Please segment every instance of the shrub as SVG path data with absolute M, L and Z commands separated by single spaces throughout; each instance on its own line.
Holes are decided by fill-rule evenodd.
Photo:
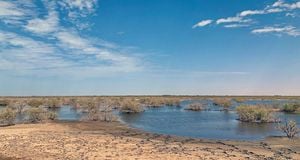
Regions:
M 189 104 L 187 107 L 186 109 L 185 107 L 185 110 L 198 111 L 200 111 L 204 109 L 204 108 L 202 103 L 191 103 L 193 104 Z
M 300 104 L 285 104 L 283 107 L 282 111 L 285 112 L 289 113 L 293 113 L 297 111 L 299 108 L 300 110 Z
M 144 110 L 142 106 L 137 101 L 133 100 L 124 100 L 121 104 L 121 112 L 130 113 L 135 113 L 142 112 Z
M 39 108 L 31 108 L 27 110 L 28 118 L 29 121 L 35 123 L 35 122 L 39 122 L 45 119 L 45 114 L 43 113 L 45 113 L 43 109 Z
M 56 112 L 47 112 L 46 115 L 47 115 L 47 119 L 50 120 L 56 120 L 58 116 Z
M 299 132 L 299 129 L 297 127 L 296 121 L 291 120 L 286 122 L 285 123 L 284 125 L 280 125 L 279 128 L 281 131 L 285 133 L 288 138 L 292 138 L 296 136 Z
M 245 122 L 250 122 L 263 123 L 274 122 L 278 121 L 274 118 L 273 112 L 269 109 L 265 107 L 251 105 L 249 106 L 244 105 L 246 106 L 240 106 L 236 108 L 239 118 L 239 120 Z
M 10 104 L 10 100 L 6 99 L 2 99 L 1 101 L 0 99 L 0 106 L 8 106 Z
M 6 125 L 10 125 L 14 124 L 14 122 L 16 118 L 16 112 L 10 108 L 6 108 L 0 111 L 0 121 L 1 123 Z
M 59 100 L 55 98 L 56 99 L 51 99 L 46 102 L 46 106 L 50 108 L 56 108 L 61 106 L 61 102 Z
M 224 110 L 228 110 L 232 104 L 231 99 L 227 98 L 216 98 L 213 100 L 213 104 L 216 105 L 223 107 Z
M 38 107 L 44 104 L 43 103 L 41 100 L 33 99 L 31 100 L 27 103 L 27 104 L 32 107 Z

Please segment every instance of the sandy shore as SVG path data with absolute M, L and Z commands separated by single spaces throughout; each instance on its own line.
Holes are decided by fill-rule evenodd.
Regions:
M 13 126 L 0 128 L 0 159 L 70 159 L 149 159 L 190 159 L 261 159 L 300 159 L 300 139 L 291 140 L 284 138 L 268 138 L 264 141 L 256 142 L 226 141 L 219 141 L 195 139 L 180 137 L 155 134 L 145 132 L 130 128 L 118 122 L 111 123 L 95 122 L 52 122 L 54 123 L 30 124 L 21 124 Z

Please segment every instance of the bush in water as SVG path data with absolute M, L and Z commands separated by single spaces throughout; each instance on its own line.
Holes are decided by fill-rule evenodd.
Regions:
M 239 120 L 245 122 L 250 122 L 263 123 L 276 122 L 279 121 L 275 119 L 274 116 L 273 112 L 269 109 L 265 107 L 252 105 L 246 106 L 248 105 L 244 105 L 236 108 L 238 116 L 239 116 Z
M 281 131 L 285 133 L 288 138 L 292 138 L 296 136 L 299 132 L 299 129 L 297 127 L 296 121 L 290 120 L 286 122 L 285 123 L 284 125 L 280 125 L 279 128 Z
M 13 109 L 9 108 L 4 108 L 6 109 L 1 110 L 0 115 L 0 122 L 5 125 L 13 125 L 16 118 L 16 113 Z
M 131 100 L 124 100 L 121 104 L 121 112 L 130 113 L 136 113 L 144 111 L 143 107 L 134 99 L 129 99 Z
M 203 104 L 201 103 L 191 103 L 193 104 L 189 104 L 185 109 L 185 110 L 198 111 L 204 110 Z
M 44 115 L 45 111 L 43 109 L 39 108 L 31 108 L 27 110 L 28 118 L 29 121 L 35 123 L 35 122 L 39 122 L 45 119 L 45 113 Z
M 300 110 L 300 104 L 285 104 L 282 109 L 283 112 L 291 113 L 295 113 L 296 111 Z

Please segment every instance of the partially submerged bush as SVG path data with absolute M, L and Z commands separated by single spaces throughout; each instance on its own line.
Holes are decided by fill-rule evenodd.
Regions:
M 54 98 L 47 100 L 47 101 L 45 105 L 49 108 L 56 108 L 61 106 L 62 104 L 60 100 L 55 98 Z
M 236 108 L 239 118 L 239 120 L 245 122 L 249 122 L 264 123 L 277 122 L 278 120 L 274 118 L 274 116 L 273 112 L 269 109 L 265 107 L 258 106 L 252 105 L 246 106 L 248 105 L 244 105 Z
M 203 104 L 201 103 L 191 103 L 193 104 L 189 104 L 185 109 L 185 110 L 198 111 L 204 110 Z
M 130 113 L 136 113 L 144 111 L 143 107 L 135 100 L 124 100 L 121 104 L 121 112 Z
M 230 98 L 216 98 L 213 100 L 213 104 L 219 106 L 223 107 L 224 110 L 229 110 L 230 106 L 232 106 L 232 102 Z
M 283 112 L 292 113 L 294 113 L 298 111 L 300 112 L 299 109 L 300 111 L 300 104 L 285 104 L 282 109 Z
M 14 124 L 14 122 L 16 118 L 16 112 L 10 108 L 6 108 L 0 111 L 0 122 L 1 124 L 10 125 Z
M 6 99 L 1 99 L 0 102 L 0 106 L 8 106 L 10 104 L 10 100 Z
M 47 119 L 50 120 L 56 120 L 58 116 L 56 112 L 48 111 L 46 114 Z
M 41 100 L 33 99 L 31 100 L 30 100 L 27 104 L 32 107 L 39 107 L 44 104 L 43 103 Z
M 45 113 L 44 115 L 45 111 L 43 109 L 39 108 L 31 108 L 27 110 L 28 120 L 31 122 L 36 123 L 34 122 L 39 122 L 45 119 Z
M 284 125 L 280 125 L 279 128 L 281 131 L 285 133 L 288 138 L 292 138 L 296 136 L 300 131 L 297 126 L 297 125 L 296 121 L 290 120 L 291 121 L 286 121 Z

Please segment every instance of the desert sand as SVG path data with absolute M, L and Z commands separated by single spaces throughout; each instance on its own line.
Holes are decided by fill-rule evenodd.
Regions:
M 35 160 L 48 159 L 69 159 L 73 160 L 82 159 L 139 159 L 148 160 L 161 159 L 165 160 L 170 159 L 226 159 L 238 160 L 243 159 L 300 159 L 300 139 L 290 140 L 286 138 L 278 137 L 268 138 L 263 141 L 257 141 L 253 142 L 245 141 L 223 141 L 196 139 L 149 133 L 139 130 L 131 128 L 119 122 L 108 123 L 102 122 L 53 122 L 49 123 L 29 124 L 20 124 L 12 126 L 0 128 L 0 159 L 21 159 L 27 160 L 31 159 Z

